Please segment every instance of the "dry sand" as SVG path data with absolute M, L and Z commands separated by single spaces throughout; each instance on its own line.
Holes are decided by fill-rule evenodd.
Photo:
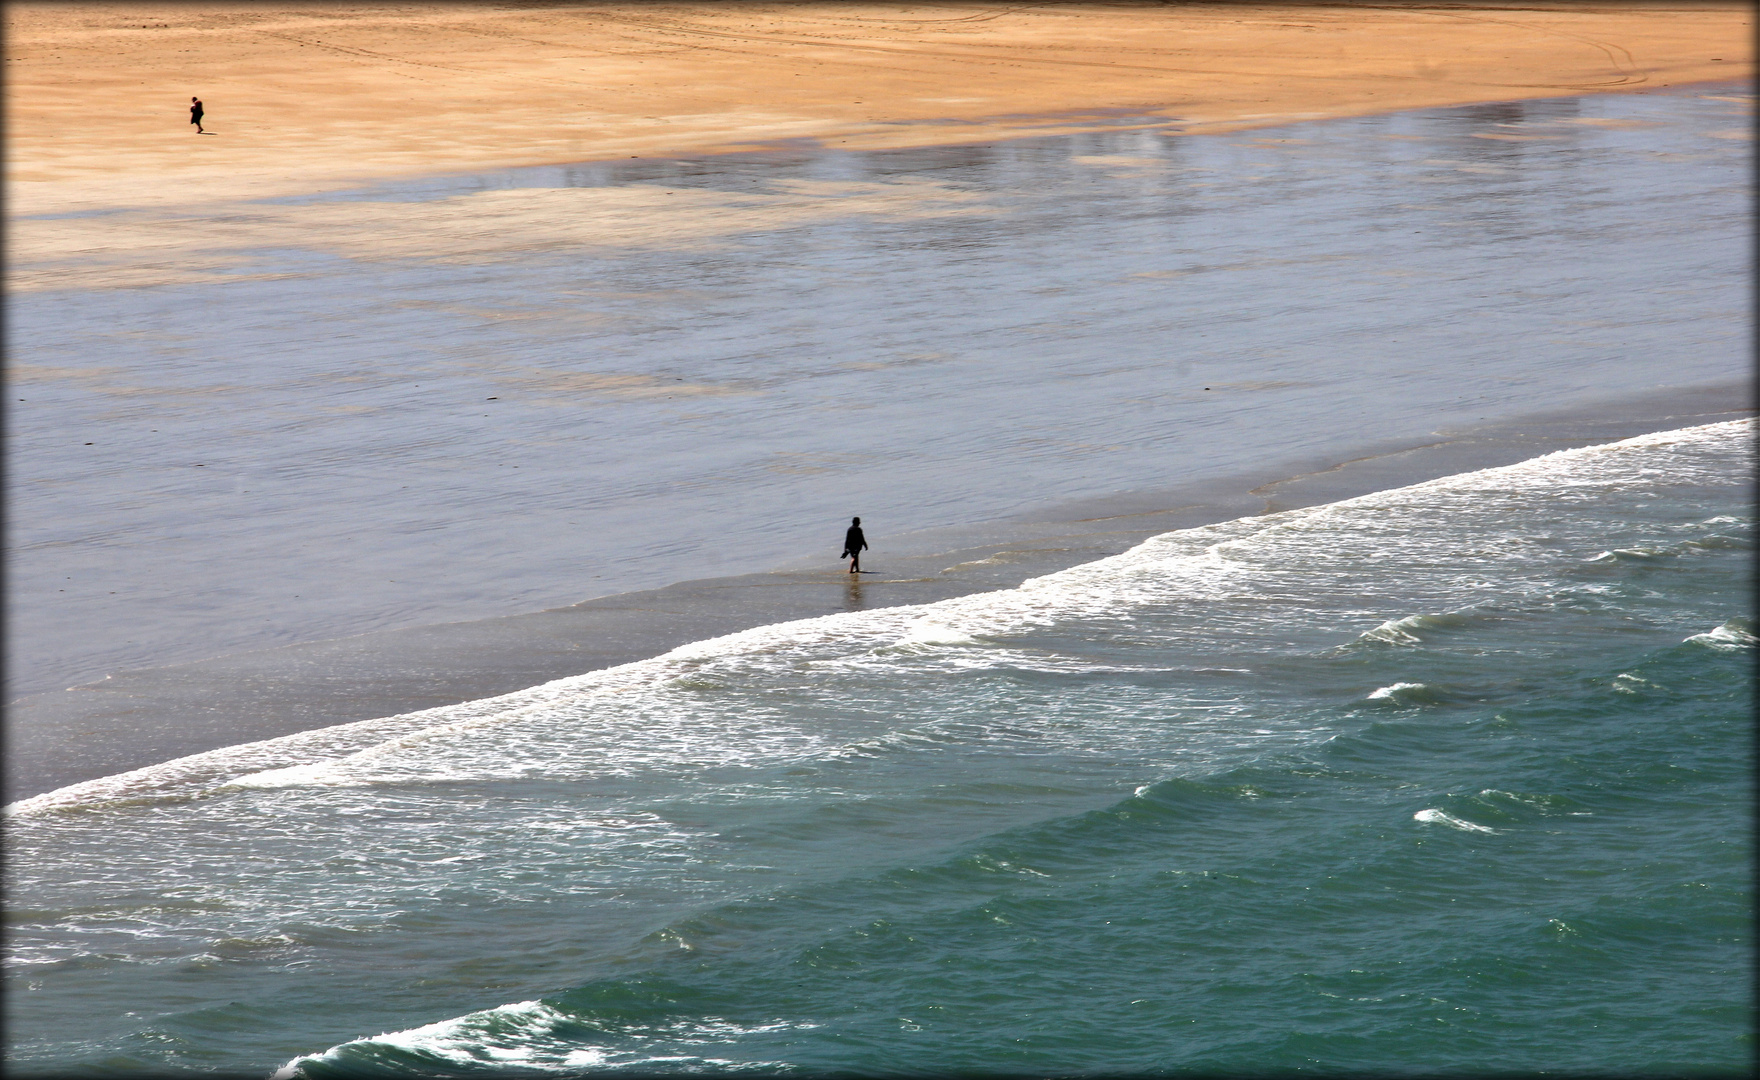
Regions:
M 978 141 L 1102 127 L 1123 113 L 1158 112 L 1193 132 L 1421 107 L 1645 88 L 1752 76 L 1752 8 L 1747 4 L 1524 2 L 1340 6 L 1239 4 L 701 3 L 352 5 L 348 4 L 7 4 L 7 190 L 14 215 L 132 206 L 192 204 L 314 191 L 390 176 L 560 162 L 723 151 L 811 140 L 852 149 Z M 205 99 L 211 136 L 196 136 L 185 114 L 192 93 Z

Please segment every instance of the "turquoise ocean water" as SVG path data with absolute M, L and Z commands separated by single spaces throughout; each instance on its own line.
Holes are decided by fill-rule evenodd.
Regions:
M 1327 505 L 1160 535 L 1127 552 L 997 592 L 760 628 L 499 698 L 234 747 L 37 796 L 9 810 L 10 1070 L 20 1075 L 247 1074 L 295 1077 L 733 1072 L 832 1075 L 1462 1071 L 1739 1072 L 1752 1060 L 1752 422 L 1738 421 L 1638 437 Z

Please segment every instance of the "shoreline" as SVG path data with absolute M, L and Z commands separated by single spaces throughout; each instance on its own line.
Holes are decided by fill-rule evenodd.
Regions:
M 669 6 L 660 26 L 642 8 L 501 10 L 474 6 L 9 5 L 8 190 L 14 223 L 31 214 L 103 214 L 108 207 L 215 205 L 414 177 L 643 156 L 667 159 L 841 141 L 839 150 L 966 145 L 1117 129 L 1146 118 L 1167 134 L 1204 134 L 1474 103 L 1743 84 L 1752 78 L 1751 8 L 1725 4 L 1611 8 L 1571 2 L 1517 9 L 1491 4 L 1333 8 L 1225 3 L 1177 9 L 1049 4 L 1000 12 L 965 2 L 918 7 L 935 23 L 900 22 L 902 7 L 813 4 Z M 1631 398 L 1465 431 L 1437 442 L 1336 440 L 1310 456 L 1155 491 L 1114 492 L 992 520 L 885 539 L 893 574 L 865 575 L 858 587 L 803 558 L 768 571 L 685 581 L 548 610 L 235 652 L 186 663 L 119 671 L 102 681 L 10 701 L 7 799 L 222 746 L 478 698 L 658 654 L 686 641 L 851 607 L 916 603 L 996 587 L 1113 553 L 1160 531 L 1323 502 L 1674 425 L 1679 415 L 1732 415 L 1710 408 L 1750 387 L 1672 392 L 1677 410 Z M 149 261 L 188 268 L 189 237 L 167 244 L 122 219 L 102 222 L 100 250 L 139 232 Z M 94 263 L 88 233 L 32 223 L 44 256 Z M 173 114 L 193 79 L 226 137 L 196 140 Z M 640 82 L 589 87 L 572 74 L 589 67 Z M 125 86 L 135 111 L 103 106 Z
M 1630 92 L 1753 78 L 1751 9 L 1744 5 L 1391 4 L 1352 8 L 1230 3 L 1177 8 L 1049 4 L 1004 11 L 957 1 L 930 5 L 744 4 L 505 9 L 467 5 L 8 4 L 7 187 L 13 217 L 294 195 L 420 175 L 642 157 L 676 157 L 815 144 L 855 150 L 988 142 L 1113 129 L 1122 116 L 1159 113 L 1182 133 L 1210 133 L 1417 109 L 1609 92 Z M 180 115 L 192 93 L 204 95 L 214 139 L 196 139 Z
M 234 653 L 191 663 L 120 672 L 96 683 L 10 701 L 5 802 L 209 750 L 352 722 L 489 697 L 662 654 L 680 645 L 760 626 L 849 610 L 916 604 L 1017 586 L 1023 580 L 1121 552 L 1156 534 L 1242 517 L 1322 504 L 1464 472 L 1510 464 L 1549 452 L 1753 415 L 1751 386 L 1722 384 L 1673 388 L 1435 433 L 1434 439 L 1370 441 L 1233 475 L 1201 477 L 1162 490 L 1121 492 L 1045 505 L 1007 518 L 881 538 L 869 561 L 880 569 L 851 582 L 840 561 L 803 557 L 764 572 L 677 582 L 658 589 L 604 596 L 562 608 Z

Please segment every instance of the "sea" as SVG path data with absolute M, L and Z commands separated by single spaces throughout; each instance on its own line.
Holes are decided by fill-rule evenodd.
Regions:
M 1118 553 L 968 595 L 770 623 L 493 697 L 284 734 L 23 795 L 5 808 L 9 1075 L 326 1077 L 788 1075 L 1743 1074 L 1753 1065 L 1753 419 L 1677 425 L 1325 502 L 1160 532 Z M 1576 99 L 1299 125 L 1208 144 L 1137 129 L 1013 147 L 1012 198 L 1059 227 L 1022 161 L 1052 162 L 1060 199 L 1092 180 L 1100 206 L 1150 208 L 1124 225 L 1090 213 L 1106 258 L 1138 267 L 1082 283 L 1079 252 L 998 274 L 1046 296 L 1032 314 L 1063 323 L 1068 362 L 1027 364 L 1036 329 L 1011 307 L 909 369 L 934 422 L 897 434 L 895 464 L 933 526 L 1006 513 L 1026 501 L 1150 486 L 1175 449 L 1196 470 L 1238 466 L 1254 447 L 1325 447 L 1627 391 L 1742 378 L 1746 144 L 1731 134 L 1728 91 Z M 1457 239 L 1378 247 L 1314 208 L 1346 197 L 1353 146 L 1410 186 L 1467 190 L 1381 219 L 1458 224 Z M 1017 487 L 983 444 L 959 481 L 963 428 L 1050 414 L 1119 452 L 1017 451 Z M 1258 254 L 1218 276 L 1125 238 L 1171 221 Z M 934 339 L 938 306 L 969 320 L 972 292 L 950 289 L 890 308 L 900 338 Z M 697 396 L 748 425 L 769 424 L 811 375 L 791 368 L 785 391 Z M 1182 346 L 1129 289 L 1195 277 L 1172 319 L 1223 344 Z M 95 624 L 55 677 L 151 651 Z M 593 414 L 652 449 L 664 394 Z M 139 309 L 187 285 L 64 294 L 74 309 Z M 753 465 L 748 523 L 779 520 L 789 485 Z M 631 521 L 611 515 L 604 566 L 695 535 L 615 539 Z M 1164 436 L 1156 425 L 1195 414 L 1230 382 L 1238 402 Z M 873 274 L 902 289 L 912 245 L 898 241 Z M 742 465 L 732 460 L 699 494 L 737 501 Z M 25 307 L 13 340 L 47 341 L 47 307 Z M 1133 384 L 1141 408 L 1094 414 L 1095 399 Z M 869 170 L 951 159 L 916 151 L 864 159 Z M 252 540 L 237 560 L 181 571 L 247 578 Z M 825 379 L 892 378 L 896 369 L 827 365 Z M 1197 182 L 1220 185 L 1211 209 L 1167 192 Z M 320 542 L 272 498 L 264 511 L 290 535 Z M 829 517 L 832 490 L 808 470 L 800 488 Z M 1278 180 L 1253 171 L 1260 152 L 1299 162 Z M 957 250 L 956 267 L 994 259 L 999 242 Z M 945 361 L 960 400 L 939 400 L 932 371 Z M 887 320 L 846 295 L 839 319 Z M 35 444 L 40 475 L 74 467 Z M 1417 281 L 1406 291 L 1369 289 L 1374 274 Z M 488 488 L 487 463 L 446 489 Z M 1619 185 L 1679 198 L 1622 203 Z M 28 559 L 76 558 L 45 538 Z M 404 511 L 359 503 L 363 525 Z M 618 482 L 663 481 L 610 463 Z M 1436 160 L 1435 140 L 1478 153 Z M 1355 227 L 1377 225 L 1360 190 Z

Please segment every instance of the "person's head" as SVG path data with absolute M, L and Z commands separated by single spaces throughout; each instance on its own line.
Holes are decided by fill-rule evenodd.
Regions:
M 191 99 L 192 103 L 199 101 L 199 98 L 193 95 Z
M 852 517 L 852 526 L 859 526 L 862 520 L 858 517 Z

